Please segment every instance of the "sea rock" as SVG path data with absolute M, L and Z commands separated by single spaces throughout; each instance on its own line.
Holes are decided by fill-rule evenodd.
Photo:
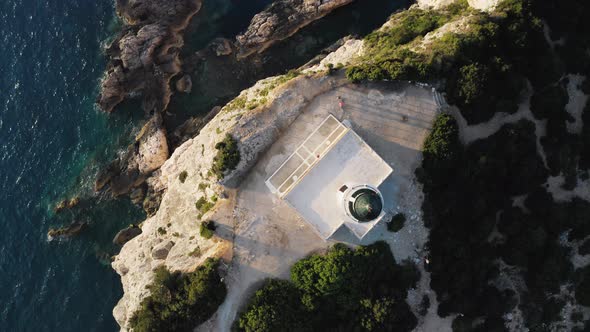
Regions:
M 216 38 L 211 42 L 210 47 L 214 50 L 216 55 L 219 56 L 225 56 L 229 55 L 233 53 L 233 50 L 231 41 L 225 38 Z
M 111 195 L 115 197 L 128 194 L 143 184 L 153 171 L 157 170 L 168 158 L 169 154 L 168 143 L 165 130 L 160 113 L 155 113 L 152 117 L 142 128 L 136 138 L 135 142 L 128 147 L 127 151 L 114 161 L 98 174 L 95 184 L 95 191 L 99 191 L 108 186 L 110 190 Z M 137 203 L 141 202 L 140 192 L 135 192 L 134 196 L 139 200 Z
M 278 41 L 285 39 L 291 36 L 303 27 L 321 18 L 337 8 L 353 2 L 355 0 L 279 0 L 274 2 L 266 9 L 262 12 L 254 16 L 249 26 L 245 32 L 237 36 L 238 58 L 242 58 L 257 52 L 260 53 Z
M 77 206 L 80 202 L 80 198 L 79 197 L 75 197 L 71 199 L 65 199 L 59 202 L 54 208 L 54 213 L 59 213 L 67 209 L 71 209 Z
M 186 74 L 183 77 L 176 82 L 176 87 L 177 91 L 185 93 L 190 93 L 192 90 L 192 81 L 190 75 Z
M 154 247 L 151 253 L 153 259 L 159 260 L 166 259 L 170 251 L 170 250 L 175 244 L 174 242 L 169 240 L 161 243 Z
M 145 190 L 142 186 L 131 191 L 130 198 L 133 204 L 140 205 L 141 205 L 145 197 Z
M 138 147 L 138 151 L 136 156 L 139 172 L 142 174 L 149 174 L 160 167 L 169 158 L 169 153 L 165 127 L 163 126 L 161 114 L 155 113 L 151 120 L 146 123 L 137 137 L 136 140 Z
M 79 234 L 88 224 L 84 222 L 75 221 L 68 226 L 55 229 L 51 228 L 47 234 L 49 240 L 53 240 L 59 238 L 67 238 L 72 237 Z
M 113 240 L 113 243 L 117 245 L 123 245 L 135 237 L 142 233 L 142 231 L 140 227 L 136 225 L 130 225 L 130 226 L 124 229 L 123 229 L 116 234 Z
M 101 91 L 97 101 L 98 107 L 107 112 L 112 112 L 117 105 L 127 98 L 134 96 L 140 96 L 142 100 L 142 107 L 146 113 L 161 112 L 166 109 L 172 92 L 169 85 L 171 78 L 179 73 L 181 69 L 179 55 L 183 42 L 181 33 L 184 29 L 194 14 L 198 12 L 201 6 L 201 0 L 116 0 L 116 11 L 126 24 L 119 35 L 106 49 L 106 53 L 110 60 L 101 84 Z

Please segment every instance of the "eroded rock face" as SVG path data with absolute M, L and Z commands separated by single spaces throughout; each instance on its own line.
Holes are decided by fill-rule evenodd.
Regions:
M 136 225 L 132 225 L 128 227 L 124 229 L 123 229 L 116 234 L 113 240 L 113 243 L 118 245 L 122 245 L 129 241 L 135 237 L 142 233 L 142 231 L 140 227 Z
M 161 117 L 157 112 L 148 123 L 143 128 L 136 140 L 138 145 L 138 151 L 136 156 L 139 172 L 142 174 L 149 174 L 160 167 L 169 158 L 169 152 L 165 127 L 163 125 Z
M 144 183 L 151 173 L 158 169 L 169 158 L 169 152 L 166 131 L 159 113 L 155 113 L 150 120 L 146 123 L 137 136 L 135 143 L 128 147 L 127 152 L 117 160 L 116 160 L 98 174 L 95 184 L 95 190 L 99 191 L 108 186 L 112 195 L 116 197 L 127 194 L 139 187 Z
M 249 26 L 246 31 L 237 37 L 238 57 L 245 57 L 254 53 L 263 51 L 274 43 L 289 37 L 303 27 L 316 20 L 321 18 L 337 8 L 350 3 L 355 0 L 280 0 L 275 2 L 262 12 L 254 16 Z
M 101 85 L 101 93 L 98 98 L 97 103 L 101 109 L 107 112 L 112 112 L 117 105 L 128 97 L 138 95 L 142 96 L 142 107 L 146 113 L 160 112 L 166 109 L 172 92 L 169 86 L 170 79 L 180 72 L 179 51 L 183 44 L 183 40 L 180 33 L 186 26 L 191 17 L 200 10 L 201 0 L 116 0 L 117 13 L 127 25 L 106 51 L 110 61 Z
M 192 81 L 190 75 L 186 74 L 183 77 L 176 82 L 176 87 L 177 91 L 185 93 L 190 93 L 192 90 Z
M 211 42 L 210 47 L 212 47 L 215 52 L 216 56 L 225 56 L 229 55 L 233 53 L 232 42 L 225 38 L 216 38 Z
M 174 242 L 169 240 L 161 243 L 154 247 L 151 253 L 153 259 L 159 260 L 166 259 L 169 253 L 171 248 L 173 247 L 175 243 Z

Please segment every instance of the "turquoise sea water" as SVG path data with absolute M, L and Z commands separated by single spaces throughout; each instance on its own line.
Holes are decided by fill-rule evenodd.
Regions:
M 117 252 L 110 243 L 116 232 L 127 224 L 143 220 L 143 213 L 127 201 L 92 199 L 90 208 L 80 213 L 66 212 L 58 217 L 52 213 L 52 206 L 57 200 L 75 195 L 91 196 L 94 177 L 99 165 L 107 161 L 128 143 L 142 116 L 140 108 L 129 105 L 111 115 L 103 114 L 94 108 L 98 84 L 106 63 L 100 45 L 115 33 L 118 25 L 114 17 L 113 0 L 3 0 L 0 4 L 0 202 L 0 331 L 113 331 L 118 328 L 110 312 L 122 294 L 120 280 L 108 264 L 108 256 Z M 188 48 L 199 49 L 217 35 L 231 37 L 245 27 L 253 14 L 263 8 L 271 0 L 217 0 L 206 2 L 202 17 L 192 25 L 187 41 Z M 47 242 L 47 229 L 66 224 L 75 220 L 87 222 L 91 226 L 79 236 L 71 240 Z M 393 2 L 382 0 L 364 0 L 364 3 L 380 6 L 387 2 L 388 8 L 377 15 L 382 20 L 397 6 Z M 344 17 L 356 17 L 359 8 L 352 8 L 350 13 L 339 13 Z M 336 18 L 332 31 L 343 29 L 343 25 Z M 331 35 L 336 39 L 351 29 Z M 352 26 L 358 23 L 345 18 Z

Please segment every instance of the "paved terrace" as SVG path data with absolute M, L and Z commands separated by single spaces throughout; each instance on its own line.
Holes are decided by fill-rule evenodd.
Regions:
M 395 198 L 385 202 L 384 208 L 388 213 L 404 212 L 407 217 L 406 226 L 398 233 L 387 232 L 384 223 L 378 225 L 362 239 L 364 245 L 383 239 L 389 243 L 397 260 L 418 258 L 428 235 L 421 220 L 420 208 L 422 200 L 422 193 L 414 178 L 414 170 L 420 161 L 422 143 L 430 129 L 438 108 L 438 97 L 429 89 L 401 83 L 362 86 L 346 85 L 316 97 L 274 145 L 264 155 L 241 185 L 236 197 L 233 259 L 227 276 L 229 288 L 227 299 L 213 319 L 201 328 L 227 331 L 234 319 L 243 298 L 266 277 L 288 278 L 291 264 L 313 252 L 322 251 L 334 242 L 324 242 L 287 202 L 270 192 L 264 182 L 295 150 L 304 139 L 331 113 L 340 121 L 349 120 L 353 130 L 377 152 L 394 171 L 379 188 L 385 197 Z M 336 241 L 358 244 L 356 237 L 343 227 L 333 237 Z M 340 109 L 338 99 L 339 95 L 345 104 Z

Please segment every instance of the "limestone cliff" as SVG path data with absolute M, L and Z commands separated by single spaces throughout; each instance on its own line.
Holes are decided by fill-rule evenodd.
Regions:
M 231 226 L 216 232 L 217 236 L 207 240 L 199 235 L 200 220 L 234 219 L 233 198 L 241 180 L 255 164 L 260 156 L 299 115 L 314 97 L 336 87 L 333 80 L 328 80 L 325 76 L 330 64 L 350 64 L 362 58 L 364 41 L 350 38 L 342 46 L 315 65 L 294 74 L 268 78 L 260 81 L 223 107 L 200 131 L 197 136 L 189 139 L 177 148 L 160 169 L 160 175 L 152 178 L 152 186 L 164 192 L 159 209 L 141 225 L 142 233 L 126 243 L 111 265 L 121 277 L 124 295 L 112 312 L 123 330 L 127 330 L 129 321 L 141 302 L 150 293 L 145 287 L 152 281 L 154 268 L 164 265 L 171 270 L 192 271 L 208 257 L 230 257 L 232 252 L 233 230 Z M 241 158 L 237 168 L 219 182 L 210 173 L 212 163 L 217 151 L 214 146 L 227 134 L 231 134 L 238 142 Z M 195 202 L 201 198 L 215 205 L 213 209 L 204 212 L 196 209 Z M 180 175 L 186 171 L 186 178 L 181 182 Z
M 274 43 L 289 37 L 308 24 L 323 17 L 337 8 L 350 3 L 355 0 L 280 0 L 275 2 L 264 11 L 254 16 L 248 29 L 243 33 L 237 37 L 238 57 L 245 57 L 256 52 L 261 52 Z

